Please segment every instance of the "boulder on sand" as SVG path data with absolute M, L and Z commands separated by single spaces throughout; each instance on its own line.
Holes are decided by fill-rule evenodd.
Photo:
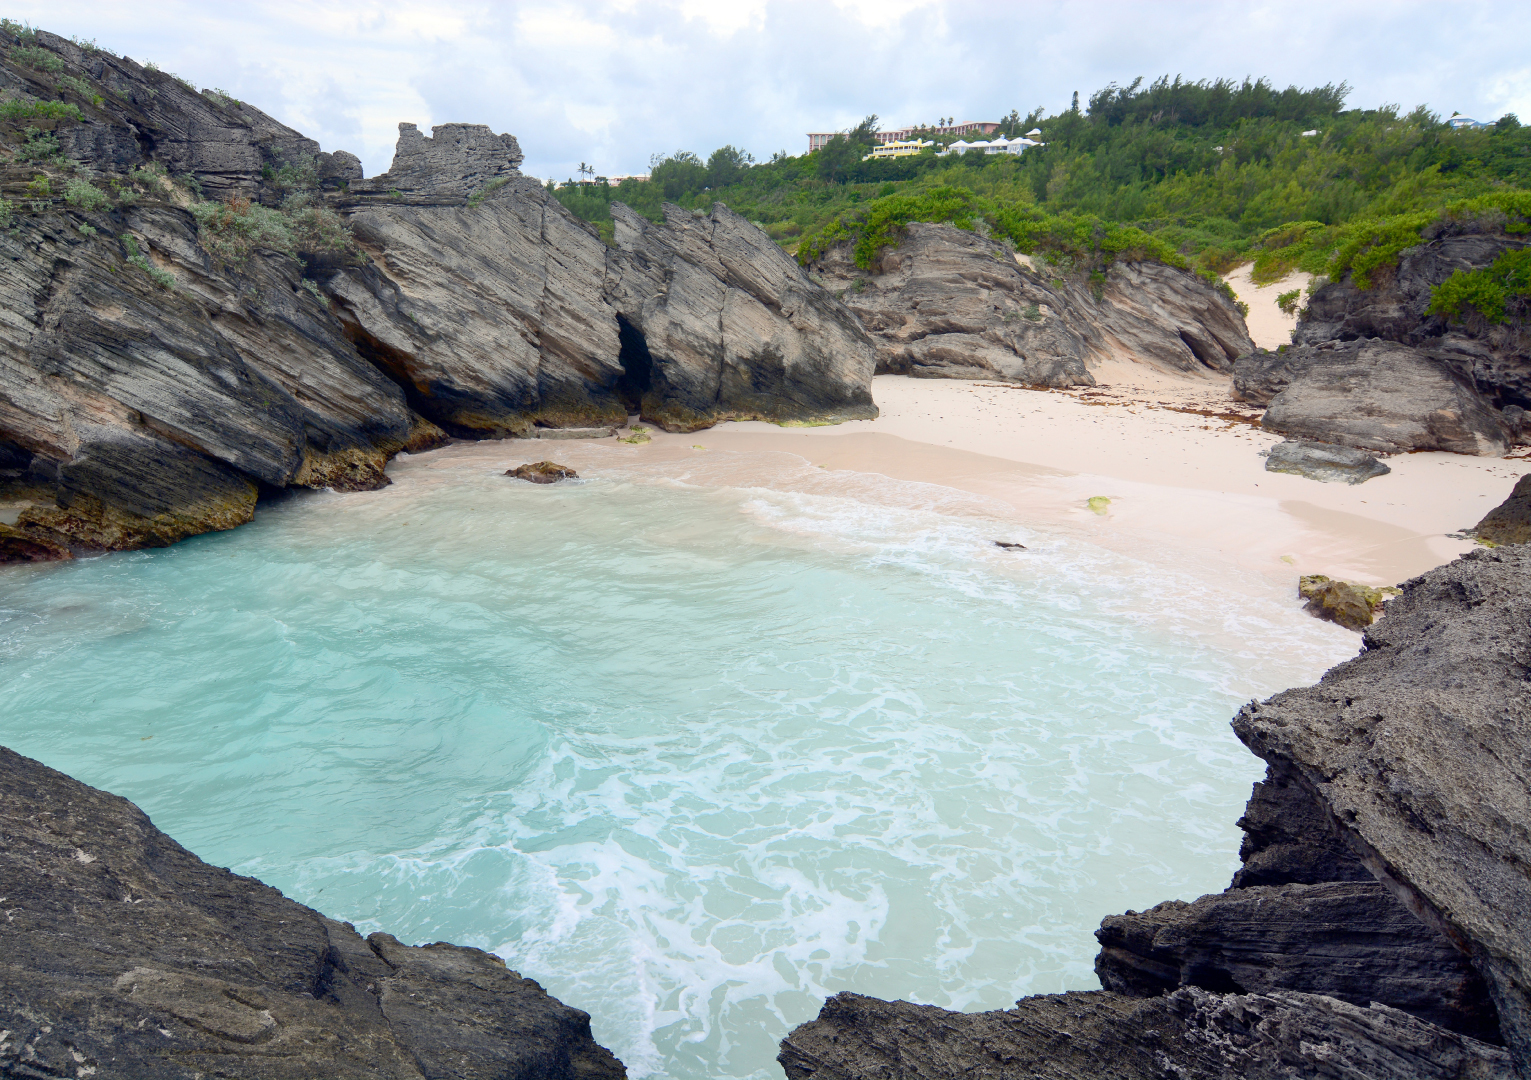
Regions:
M 1368 452 L 1352 448 L 1288 439 L 1271 448 L 1267 455 L 1265 471 L 1289 473 L 1324 482 L 1343 482 L 1353 485 L 1390 473 L 1391 469 Z
M 1308 601 L 1304 610 L 1318 618 L 1334 622 L 1346 628 L 1359 631 L 1372 624 L 1389 596 L 1396 595 L 1399 590 L 1391 587 L 1377 588 L 1344 581 L 1333 580 L 1323 575 L 1305 575 L 1299 581 L 1298 594 Z

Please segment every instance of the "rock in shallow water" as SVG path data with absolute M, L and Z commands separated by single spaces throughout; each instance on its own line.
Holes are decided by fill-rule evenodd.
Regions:
M 269 1080 L 522 1077 L 531 1080 L 620 1080 L 624 1066 L 591 1037 L 588 1014 L 564 1005 L 487 953 L 443 943 L 409 948 L 385 933 L 361 938 L 350 925 L 333 921 L 255 880 L 209 866 L 154 827 L 138 807 L 0 747 L 0 908 L 0 1076 L 186 1079 L 209 1076 Z
M 1265 467 L 1266 471 L 1290 473 L 1325 482 L 1343 482 L 1353 485 L 1390 473 L 1391 469 L 1368 452 L 1352 448 L 1288 439 L 1272 447 L 1268 454 Z
M 1372 624 L 1388 598 L 1399 592 L 1393 587 L 1378 588 L 1330 579 L 1323 575 L 1305 575 L 1299 581 L 1298 594 L 1307 600 L 1304 610 L 1316 617 L 1358 631 Z
M 578 479 L 578 474 L 574 469 L 549 461 L 542 461 L 522 465 L 506 471 L 505 475 L 537 484 L 551 484 L 567 479 Z

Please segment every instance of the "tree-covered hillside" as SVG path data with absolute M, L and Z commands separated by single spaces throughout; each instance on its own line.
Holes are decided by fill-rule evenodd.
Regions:
M 656 219 L 664 200 L 699 209 L 721 200 L 805 259 L 837 239 L 856 238 L 866 258 L 909 220 L 949 220 L 1007 237 L 1022 250 L 1043 252 L 1086 271 L 1098 271 L 1125 252 L 1221 272 L 1280 246 L 1286 254 L 1262 259 L 1257 269 L 1274 274 L 1299 264 L 1318 273 L 1348 244 L 1352 261 L 1380 245 L 1395 249 L 1399 227 L 1416 234 L 1425 223 L 1468 206 L 1510 214 L 1512 229 L 1525 218 L 1524 191 L 1531 186 L 1531 130 L 1509 114 L 1486 129 L 1455 128 L 1427 109 L 1345 110 L 1346 84 L 1276 91 L 1267 81 L 1188 82 L 1164 77 L 1148 85 L 1109 86 L 1090 97 L 1087 110 L 1050 115 L 1010 113 L 1001 129 L 1012 136 L 1040 127 L 1044 144 L 1017 158 L 1006 155 L 937 156 L 933 148 L 914 158 L 860 160 L 872 144 L 875 116 L 819 152 L 756 163 L 730 145 L 703 159 L 687 151 L 655 158 L 651 182 L 561 187 L 557 197 L 575 213 L 599 225 L 609 222 L 609 201 L 620 200 Z

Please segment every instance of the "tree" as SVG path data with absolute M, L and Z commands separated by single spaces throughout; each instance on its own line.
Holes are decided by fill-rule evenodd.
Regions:
M 714 151 L 707 162 L 708 178 L 708 186 L 715 190 L 737 182 L 754 162 L 752 155 L 745 151 L 731 145 L 726 145 Z
M 863 158 L 876 143 L 875 135 L 878 130 L 878 116 L 872 113 L 848 132 L 839 134 L 818 152 L 817 172 L 820 178 L 835 183 L 846 183 Z

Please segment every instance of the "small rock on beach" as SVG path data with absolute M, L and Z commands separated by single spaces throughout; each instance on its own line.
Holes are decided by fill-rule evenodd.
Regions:
M 1363 450 L 1334 445 L 1297 440 L 1286 440 L 1273 447 L 1269 452 L 1265 467 L 1267 471 L 1289 473 L 1324 482 L 1343 482 L 1354 485 L 1391 472 L 1390 468 L 1373 455 Z
M 505 475 L 538 484 L 551 484 L 566 479 L 578 479 L 575 469 L 549 461 L 542 461 L 523 465 L 506 471 Z

